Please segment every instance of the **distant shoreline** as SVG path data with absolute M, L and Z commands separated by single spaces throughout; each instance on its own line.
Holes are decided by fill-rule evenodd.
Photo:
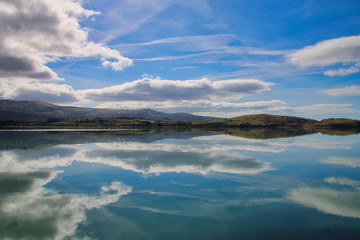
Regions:
M 77 118 L 65 119 L 51 118 L 46 121 L 0 121 L 0 128 L 4 129 L 9 128 L 27 128 L 31 127 L 38 128 L 42 127 L 47 128 L 51 128 L 56 127 L 65 129 L 75 127 L 84 128 L 89 127 L 94 128 L 122 128 L 126 127 L 131 128 L 142 127 L 167 127 L 184 128 L 184 127 L 195 128 L 258 128 L 256 127 L 264 128 L 285 127 L 311 129 L 323 128 L 348 129 L 346 128 L 360 129 L 360 121 L 351 119 L 341 118 L 335 118 L 325 119 L 320 121 L 316 120 L 298 117 L 277 115 L 258 114 L 256 115 L 249 115 L 226 119 L 210 121 L 179 121 L 163 119 L 164 120 L 153 120 L 140 118 L 118 117 L 105 117 Z
M 212 121 L 183 121 L 161 120 L 153 120 L 133 118 L 117 117 L 103 117 L 89 118 L 67 119 L 51 119 L 51 121 L 38 121 L 16 122 L 5 121 L 0 122 L 0 132 L 12 131 L 65 132 L 97 132 L 107 134 L 113 132 L 121 132 L 125 133 L 138 132 L 190 132 L 199 131 L 216 133 L 244 137 L 264 139 L 269 138 L 290 137 L 302 135 L 320 133 L 330 135 L 348 135 L 360 133 L 360 121 L 348 119 L 327 119 L 319 121 L 311 119 L 287 116 L 259 114 L 260 115 L 250 115 L 234 118 Z

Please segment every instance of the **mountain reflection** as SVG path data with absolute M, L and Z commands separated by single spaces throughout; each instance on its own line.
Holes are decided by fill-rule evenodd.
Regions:
M 118 201 L 121 196 L 130 192 L 131 188 L 119 182 L 113 182 L 108 186 L 102 186 L 99 193 L 96 196 L 71 194 L 61 194 L 45 188 L 44 185 L 56 178 L 57 172 L 52 171 L 36 171 L 38 172 L 16 173 L 0 173 L 0 239 L 63 239 L 74 234 L 79 223 L 85 221 L 85 211 L 91 209 L 100 207 Z
M 237 138 L 245 148 L 247 142 L 251 144 L 255 151 L 262 151 L 263 148 L 255 149 L 259 146 L 266 144 L 272 148 L 264 151 L 272 151 L 279 152 L 284 150 L 276 147 L 278 146 L 282 148 L 291 145 L 302 145 L 316 148 L 317 147 L 326 149 L 326 148 L 335 144 L 330 141 L 326 142 L 322 141 L 321 142 L 315 141 L 313 143 L 303 142 L 297 140 L 288 140 L 293 137 L 311 133 L 304 130 L 288 129 L 265 129 L 261 128 L 251 129 L 234 129 L 214 130 L 210 131 L 202 130 L 179 131 L 175 130 L 114 130 L 108 129 L 90 130 L 86 131 L 82 130 L 77 131 L 75 130 L 50 130 L 20 131 L 2 131 L 0 135 L 0 150 L 23 149 L 32 149 L 36 150 L 40 149 L 49 148 L 59 145 L 69 145 L 95 143 L 130 142 L 145 143 L 151 143 L 167 139 L 185 140 L 200 137 L 222 136 L 223 134 Z M 350 143 L 348 141 L 344 143 L 340 142 L 336 143 L 338 146 Z M 296 141 L 299 143 L 294 143 Z
M 53 146 L 66 144 L 67 145 L 92 143 L 113 142 L 117 141 L 118 142 L 128 141 L 133 142 L 141 142 L 148 143 L 164 139 L 172 138 L 179 139 L 187 139 L 198 136 L 203 136 L 214 135 L 217 133 L 199 132 L 182 132 L 166 131 L 162 132 L 151 130 L 113 130 L 109 129 L 97 130 L 96 129 L 87 131 L 81 130 L 78 131 L 74 130 L 71 131 L 55 130 L 12 131 L 2 131 L 0 135 L 0 150 L 19 149 L 37 149 L 48 148 Z

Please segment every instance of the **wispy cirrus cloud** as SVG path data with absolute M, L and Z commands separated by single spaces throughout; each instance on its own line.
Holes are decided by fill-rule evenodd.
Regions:
M 187 36 L 167 38 L 157 39 L 152 41 L 139 43 L 121 44 L 116 45 L 112 46 L 120 48 L 125 47 L 127 48 L 130 47 L 146 46 L 164 44 L 181 44 L 181 49 L 189 51 L 210 50 L 218 49 L 223 48 L 229 43 L 237 39 L 236 35 L 230 34 L 215 34 L 213 35 L 199 35 Z
M 12 1 L 0 1 L 0 78 L 25 78 L 41 80 L 61 80 L 61 78 L 51 69 L 44 64 L 56 61 L 63 57 L 93 57 L 100 58 L 104 66 L 109 66 L 116 70 L 121 70 L 128 66 L 132 65 L 132 60 L 122 56 L 118 51 L 109 48 L 101 44 L 95 43 L 88 40 L 88 30 L 80 26 L 81 21 L 90 17 L 101 14 L 99 12 L 86 9 L 82 7 L 81 1 L 65 0 L 16 0 Z
M 191 0 L 125 0 L 120 2 L 112 0 L 106 6 L 102 6 L 105 17 L 100 19 L 102 30 L 96 33 L 103 36 L 102 43 L 109 42 L 119 37 L 127 35 L 141 30 L 145 25 L 154 21 L 157 21 L 163 23 L 160 25 L 170 25 L 173 23 L 167 19 L 165 21 L 158 18 L 158 15 L 164 12 L 169 8 L 176 5 L 190 9 L 201 15 L 206 17 L 211 15 L 211 9 L 206 0 L 199 0 L 195 2 Z
M 130 54 L 134 54 L 133 59 L 139 61 L 171 61 L 185 59 L 195 58 L 197 59 L 211 56 L 216 59 L 222 56 L 235 56 L 242 57 L 248 55 L 278 56 L 282 56 L 293 51 L 291 50 L 273 50 L 244 46 L 240 46 L 237 44 L 233 45 L 234 42 L 240 42 L 237 36 L 233 34 L 214 34 L 212 35 L 196 35 L 176 37 L 158 39 L 146 42 L 123 44 L 119 44 L 112 46 L 115 48 Z M 158 56 L 145 57 L 137 56 L 147 52 L 153 54 L 153 49 L 156 49 Z M 203 59 L 202 63 L 210 63 L 210 59 Z

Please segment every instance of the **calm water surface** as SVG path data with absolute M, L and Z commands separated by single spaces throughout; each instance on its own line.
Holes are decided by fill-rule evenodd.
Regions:
M 224 239 L 360 239 L 360 135 L 334 136 L 318 134 L 284 138 L 258 139 L 202 132 L 151 133 L 123 131 L 49 132 L 0 132 L 0 239 Z

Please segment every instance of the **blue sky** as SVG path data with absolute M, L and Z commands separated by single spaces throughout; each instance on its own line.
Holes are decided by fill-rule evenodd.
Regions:
M 355 0 L 333 1 L 289 1 L 151 0 L 106 1 L 100 0 L 77 1 L 67 0 L 5 0 L 0 2 L 0 64 L 0 95 L 2 99 L 47 101 L 55 104 L 126 109 L 150 108 L 165 112 L 185 112 L 212 116 L 229 117 L 259 113 L 282 114 L 314 118 L 345 117 L 360 119 L 360 2 Z

